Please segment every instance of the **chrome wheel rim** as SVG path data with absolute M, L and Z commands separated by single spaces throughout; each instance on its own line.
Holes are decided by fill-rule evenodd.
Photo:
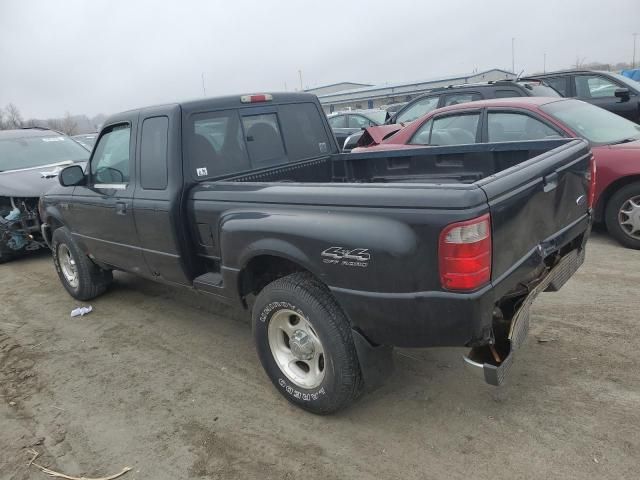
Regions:
M 276 312 L 271 318 L 268 328 L 268 339 L 271 352 L 278 366 L 284 375 L 293 383 L 299 387 L 307 389 L 311 389 L 320 385 L 324 378 L 326 368 L 324 350 L 318 336 L 310 322 L 302 315 L 290 309 L 283 309 Z
M 618 216 L 618 220 L 622 230 L 629 236 L 634 239 L 640 240 L 640 196 L 634 196 L 624 202 L 619 211 Z
M 58 257 L 60 266 L 63 274 L 65 278 L 68 283 L 72 288 L 76 288 L 78 285 L 78 280 L 77 267 L 69 249 L 66 245 L 63 244 L 58 247 Z

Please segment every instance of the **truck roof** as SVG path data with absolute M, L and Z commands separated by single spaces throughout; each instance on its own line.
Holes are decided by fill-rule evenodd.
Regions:
M 153 109 L 154 110 L 165 108 L 169 109 L 177 106 L 181 107 L 184 112 L 189 113 L 209 110 L 242 108 L 259 105 L 256 103 L 242 103 L 241 97 L 252 95 L 271 95 L 271 99 L 262 103 L 265 107 L 270 104 L 318 102 L 316 94 L 295 92 L 296 93 L 284 92 L 263 92 L 256 93 L 242 94 L 214 97 L 195 99 L 190 100 L 156 105 L 152 105 L 120 112 L 109 116 L 105 121 L 105 125 L 118 120 L 125 114 L 130 114 Z

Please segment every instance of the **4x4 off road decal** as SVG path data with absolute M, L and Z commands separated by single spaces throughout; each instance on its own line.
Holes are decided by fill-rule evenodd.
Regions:
M 324 263 L 356 267 L 368 267 L 369 261 L 372 259 L 368 249 L 363 248 L 349 249 L 347 248 L 334 246 L 324 250 L 321 254 Z

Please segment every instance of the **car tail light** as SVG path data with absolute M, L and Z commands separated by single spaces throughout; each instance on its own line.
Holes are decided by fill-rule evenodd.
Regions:
M 256 94 L 252 95 L 247 95 L 241 96 L 241 103 L 259 103 L 263 102 L 272 101 L 273 99 L 272 95 L 268 94 Z
M 489 213 L 474 219 L 450 224 L 443 229 L 439 238 L 439 266 L 441 283 L 443 288 L 448 290 L 465 291 L 474 290 L 490 281 L 491 273 L 492 251 L 491 222 Z
M 589 169 L 587 176 L 587 180 L 589 181 L 588 198 L 588 205 L 590 209 L 594 207 L 595 194 L 596 188 L 596 166 L 595 157 L 596 156 L 592 155 L 590 160 Z

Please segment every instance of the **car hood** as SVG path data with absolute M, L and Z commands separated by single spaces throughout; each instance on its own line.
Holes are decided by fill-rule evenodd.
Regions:
M 0 172 L 0 197 L 39 197 L 58 182 L 57 176 L 60 170 L 69 165 L 73 165 L 74 162 L 69 161 L 67 162 L 61 162 L 23 169 Z M 85 162 L 77 163 L 84 167 Z

